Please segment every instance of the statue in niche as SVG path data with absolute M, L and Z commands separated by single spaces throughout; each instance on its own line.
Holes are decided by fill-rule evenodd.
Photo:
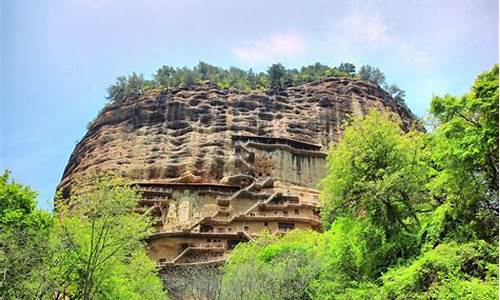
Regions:
M 189 212 L 190 205 L 189 201 L 185 200 L 184 200 L 180 202 L 178 210 L 178 219 L 179 223 L 185 223 L 189 222 L 190 215 Z
M 175 223 L 177 220 L 177 215 L 178 217 L 177 210 L 177 206 L 175 202 L 171 202 L 168 208 L 167 218 L 166 219 L 166 223 Z

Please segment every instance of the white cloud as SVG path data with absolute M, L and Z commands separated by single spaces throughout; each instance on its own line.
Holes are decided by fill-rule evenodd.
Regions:
M 398 53 L 401 59 L 406 63 L 410 65 L 421 66 L 426 66 L 430 64 L 431 58 L 430 54 L 426 51 L 417 47 L 413 44 L 404 42 L 400 42 L 397 44 L 398 48 Z
M 335 38 L 335 43 L 342 43 L 345 52 L 356 51 L 383 51 L 395 58 L 408 65 L 415 66 L 428 66 L 431 61 L 431 56 L 428 52 L 411 42 L 407 41 L 404 37 L 396 36 L 391 30 L 392 26 L 386 20 L 376 13 L 366 11 L 364 12 L 356 12 L 347 16 L 336 23 L 334 31 L 336 31 Z
M 305 49 L 305 43 L 299 35 L 292 33 L 279 33 L 281 34 L 276 34 L 256 40 L 248 42 L 245 45 L 231 49 L 237 58 L 245 62 L 273 62 L 289 58 L 301 54 Z
M 352 38 L 357 41 L 368 42 L 385 43 L 389 39 L 387 31 L 388 30 L 388 26 L 380 16 L 376 15 L 371 15 L 359 13 L 356 13 L 349 16 L 342 20 L 341 25 L 342 29 Z

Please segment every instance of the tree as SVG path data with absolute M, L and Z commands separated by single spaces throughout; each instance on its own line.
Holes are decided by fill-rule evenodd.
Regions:
M 355 73 L 355 65 L 351 63 L 341 63 L 337 69 L 342 72 L 347 74 L 352 75 Z
M 281 238 L 265 233 L 254 242 L 239 244 L 231 253 L 227 262 L 223 267 L 224 274 L 222 284 L 221 299 L 311 299 L 311 292 L 308 287 L 312 281 L 320 272 L 315 245 L 319 240 L 320 234 L 309 231 L 293 231 Z
M 152 224 L 148 216 L 135 214 L 133 210 L 140 197 L 137 191 L 121 179 L 111 176 L 100 176 L 81 184 L 72 190 L 78 191 L 69 199 L 57 199 L 58 218 L 50 238 L 51 249 L 49 263 L 37 272 L 37 298 L 67 299 L 161 299 L 166 297 L 154 263 L 146 256 L 144 240 L 151 232 Z
M 320 184 L 323 225 L 343 238 L 331 248 L 333 252 L 342 251 L 334 256 L 333 273 L 338 273 L 340 278 L 331 278 L 333 286 L 325 282 L 325 290 L 336 293 L 343 292 L 348 293 L 344 289 L 358 288 L 357 285 L 345 284 L 352 280 L 365 284 L 372 284 L 359 279 L 376 280 L 379 275 L 398 262 L 418 254 L 418 234 L 421 222 L 420 210 L 429 207 L 428 191 L 425 186 L 428 180 L 430 169 L 427 163 L 426 141 L 422 133 L 414 131 L 404 133 L 399 124 L 392 120 L 389 112 L 379 112 L 372 109 L 367 115 L 354 117 L 346 126 L 341 140 L 330 148 L 327 158 L 328 174 Z M 343 242 L 352 241 L 352 245 L 344 250 Z M 363 261 L 363 265 L 359 266 L 356 262 Z
M 195 69 L 200 74 L 201 78 L 201 79 L 205 80 L 209 79 L 210 71 L 210 65 L 204 62 L 200 61 Z
M 275 64 L 274 64 L 268 69 L 267 73 L 269 80 L 269 89 L 274 92 L 277 92 L 282 90 L 286 87 L 287 77 L 287 72 L 283 65 L 279 63 Z
M 431 112 L 437 123 L 432 140 L 433 144 L 432 161 L 437 172 L 429 185 L 433 197 L 440 203 L 449 203 L 449 213 L 453 216 L 452 220 L 456 222 L 453 226 L 447 225 L 449 229 L 440 234 L 444 235 L 457 234 L 458 229 L 462 230 L 460 236 L 464 239 L 469 239 L 477 237 L 492 241 L 498 238 L 498 133 L 498 118 L 499 114 L 498 103 L 498 64 L 490 70 L 479 75 L 475 81 L 470 92 L 460 98 L 448 95 L 433 97 L 431 104 Z M 468 233 L 463 232 L 466 228 Z
M 400 88 L 394 83 L 390 85 L 384 85 L 384 89 L 400 104 L 406 107 L 405 99 L 406 93 L 403 89 Z
M 249 84 L 250 89 L 252 90 L 256 90 L 258 87 L 258 75 L 251 69 L 249 69 L 247 73 L 247 77 Z
M 37 209 L 35 199 L 37 194 L 28 187 L 15 182 L 9 182 L 10 173 L 6 170 L 0 178 L 0 299 L 33 299 L 34 295 L 29 278 L 33 275 L 33 270 L 41 267 L 45 262 L 45 255 L 48 245 L 46 238 L 53 224 L 52 216 L 48 213 Z
M 440 124 L 438 130 L 446 135 L 456 151 L 452 152 L 453 158 L 467 165 L 471 172 L 484 176 L 486 186 L 492 196 L 498 193 L 498 144 L 499 128 L 498 123 L 499 111 L 498 107 L 499 95 L 498 86 L 499 80 L 498 65 L 495 65 L 492 69 L 479 75 L 473 85 L 470 93 L 461 97 L 455 97 L 448 95 L 441 97 L 437 96 L 432 99 L 431 111 Z
M 197 81 L 194 72 L 190 71 L 191 70 L 186 70 L 182 79 L 184 87 L 191 88 L 194 86 Z
M 299 69 L 287 69 L 279 63 L 271 65 L 267 71 L 256 74 L 251 70 L 244 70 L 233 66 L 226 69 L 200 61 L 193 69 L 188 67 L 176 68 L 164 65 L 153 75 L 153 80 L 146 80 L 140 75 L 134 73 L 129 77 L 124 76 L 118 77 L 116 83 L 108 87 L 108 98 L 111 102 L 120 101 L 130 97 L 136 97 L 144 93 L 144 91 L 153 88 L 169 88 L 176 87 L 191 88 L 202 81 L 207 80 L 221 89 L 236 88 L 245 91 L 259 90 L 263 91 L 267 89 L 274 92 L 278 92 L 289 86 L 321 80 L 328 77 L 337 76 L 342 76 L 354 78 L 356 67 L 351 63 L 342 63 L 337 67 L 332 67 L 317 62 L 312 65 L 304 66 Z M 380 85 L 385 84 L 385 75 L 378 69 L 367 65 L 362 67 L 358 74 L 362 79 L 376 82 Z
M 498 248 L 483 241 L 474 241 L 461 244 L 454 242 L 444 243 L 424 253 L 417 259 L 406 265 L 395 267 L 380 277 L 383 285 L 380 289 L 380 299 L 498 299 Z
M 362 65 L 358 73 L 358 76 L 363 80 L 370 81 L 378 84 L 379 85 L 383 85 L 385 82 L 385 77 L 384 73 L 377 68 L 369 65 Z
M 160 67 L 154 75 L 154 80 L 157 86 L 162 87 L 171 87 L 172 85 L 172 80 L 175 73 L 176 72 L 174 68 L 169 66 L 165 66 Z
M 162 273 L 164 284 L 170 296 L 176 299 L 191 299 L 195 300 L 216 299 L 221 299 L 222 274 L 219 264 L 187 264 L 182 266 L 174 266 L 165 268 Z
M 382 114 L 373 110 L 363 117 L 354 117 L 353 121 L 346 127 L 341 141 L 332 147 L 327 158 L 328 176 L 321 182 L 323 207 L 322 216 L 327 227 L 339 216 L 347 216 L 368 218 L 372 223 L 382 227 L 389 236 L 402 230 L 408 233 L 412 232 L 408 217 L 416 224 L 420 223 L 416 214 L 417 206 L 424 202 L 426 197 L 425 183 L 428 169 L 425 163 L 424 141 L 421 133 L 415 132 L 403 133 L 398 124 L 390 120 L 390 115 L 386 113 Z
M 329 230 L 321 234 L 319 241 L 314 247 L 313 251 L 318 260 L 314 262 L 315 269 L 319 269 L 319 275 L 308 284 L 313 299 L 331 299 L 331 295 L 336 295 L 336 299 L 383 299 L 378 297 L 377 282 L 380 276 L 395 263 L 403 260 L 401 254 L 401 245 L 408 241 L 387 238 L 385 232 L 378 226 L 365 218 L 339 217 L 334 222 Z
M 359 221 L 355 219 L 339 218 L 329 231 L 322 233 L 310 231 L 294 230 L 281 237 L 264 234 L 252 242 L 239 244 L 230 254 L 228 260 L 222 269 L 224 273 L 222 283 L 221 299 L 331 299 L 332 295 L 339 299 L 358 299 L 352 295 L 359 295 L 359 299 L 371 299 L 373 295 L 377 294 L 375 282 L 382 271 L 386 270 L 392 244 L 384 238 L 384 233 L 365 221 Z M 374 290 L 368 292 L 364 288 Z
M 131 75 L 127 77 L 123 76 L 118 77 L 116 83 L 109 86 L 107 99 L 112 102 L 122 101 L 128 98 L 132 97 L 132 98 L 140 96 L 144 91 L 146 87 L 147 83 L 144 79 L 142 74 L 136 74 L 134 71 Z
M 303 83 L 315 81 L 320 80 L 327 77 L 335 75 L 334 70 L 326 65 L 317 62 L 313 65 L 301 67 L 300 71 L 295 70 L 297 69 L 290 70 L 293 74 L 295 84 L 299 83 Z

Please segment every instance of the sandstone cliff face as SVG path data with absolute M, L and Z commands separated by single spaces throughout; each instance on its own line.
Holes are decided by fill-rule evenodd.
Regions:
M 329 78 L 321 81 L 288 88 L 278 95 L 258 93 L 243 93 L 236 90 L 220 90 L 207 83 L 190 90 L 182 89 L 151 92 L 145 96 L 110 105 L 99 115 L 72 154 L 59 187 L 67 193 L 75 178 L 96 172 L 113 171 L 135 182 L 142 192 L 142 199 L 136 212 L 150 211 L 154 216 L 156 232 L 148 240 L 148 250 L 151 257 L 166 268 L 193 264 L 220 263 L 228 252 L 239 242 L 252 240 L 265 230 L 275 234 L 281 234 L 295 228 L 322 230 L 319 214 L 317 183 L 326 175 L 325 158 L 328 144 L 340 140 L 343 121 L 350 115 L 365 114 L 369 109 L 388 110 L 408 128 L 414 119 L 409 111 L 399 105 L 386 93 L 377 86 L 369 83 L 341 78 Z
M 400 106 L 384 91 L 374 84 L 342 78 L 330 78 L 315 82 L 289 88 L 278 95 L 258 93 L 244 93 L 233 89 L 221 90 L 207 83 L 190 90 L 184 89 L 173 89 L 161 92 L 154 91 L 145 96 L 110 105 L 102 111 L 83 138 L 76 146 L 66 167 L 59 188 L 67 187 L 76 176 L 101 171 L 114 171 L 132 180 L 193 183 L 219 183 L 229 170 L 228 163 L 232 147 L 231 141 L 232 135 L 244 135 L 286 138 L 321 145 L 324 151 L 329 143 L 337 141 L 341 135 L 342 123 L 348 115 L 364 114 L 371 108 L 390 110 L 401 119 L 404 127 L 408 128 L 415 119 L 408 110 Z

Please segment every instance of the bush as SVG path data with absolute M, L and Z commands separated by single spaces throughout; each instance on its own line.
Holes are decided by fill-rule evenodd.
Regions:
M 229 259 L 223 268 L 222 299 L 311 299 L 309 283 L 319 275 L 320 270 L 318 266 L 319 261 L 316 255 L 317 245 L 321 235 L 313 231 L 293 231 L 281 238 L 266 234 L 251 243 L 239 244 L 231 253 Z
M 107 99 L 111 102 L 117 102 L 122 101 L 128 98 L 132 98 L 140 96 L 144 91 L 148 83 L 144 79 L 142 74 L 137 74 L 134 72 L 133 74 L 127 77 L 123 76 L 118 77 L 116 83 L 109 86 Z
M 498 248 L 483 241 L 479 240 L 472 242 L 461 244 L 453 242 L 441 244 L 416 259 L 407 266 L 392 269 L 382 276 L 383 285 L 381 289 L 381 295 L 387 299 L 493 299 L 498 298 Z

